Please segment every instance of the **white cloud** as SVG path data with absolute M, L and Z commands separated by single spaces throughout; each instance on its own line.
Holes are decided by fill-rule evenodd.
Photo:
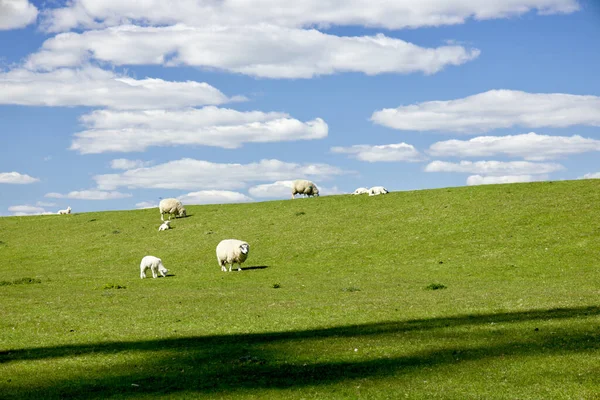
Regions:
M 248 202 L 253 201 L 253 199 L 243 194 L 238 192 L 219 190 L 204 190 L 200 191 L 187 193 L 186 195 L 180 196 L 177 198 L 184 204 L 212 204 L 235 203 Z
M 199 160 L 185 158 L 150 167 L 130 170 L 117 174 L 107 174 L 93 176 L 100 190 L 114 190 L 119 187 L 136 188 L 152 188 L 194 190 L 225 190 L 245 188 L 251 182 L 286 180 L 304 176 L 325 178 L 346 173 L 339 168 L 326 164 L 304 164 L 288 163 L 273 159 L 247 164 L 222 164 Z
M 583 176 L 578 178 L 579 179 L 600 179 L 600 172 L 595 172 L 597 173 L 588 173 Z
M 200 145 L 214 146 L 233 149 L 240 147 L 243 143 L 254 142 L 269 142 L 320 139 L 326 137 L 328 132 L 328 125 L 320 118 L 305 122 L 294 119 L 283 113 L 265 113 L 257 111 L 244 112 L 214 107 L 206 107 L 201 109 L 191 109 L 167 111 L 163 110 L 120 112 L 105 110 L 93 112 L 82 117 L 82 121 L 91 129 L 76 133 L 71 148 L 83 154 L 109 152 L 107 151 L 123 152 L 142 151 L 151 146 Z
M 414 146 L 404 143 L 397 143 L 399 144 L 377 145 L 354 145 L 350 147 L 332 147 L 331 150 L 334 153 L 349 154 L 358 160 L 370 162 L 396 162 L 398 161 L 413 162 L 423 161 L 424 157 L 416 150 Z
M 145 201 L 137 203 L 136 202 L 135 206 L 137 209 L 141 209 L 154 208 L 158 207 L 158 203 L 156 202 L 148 201 Z
M 36 206 L 41 207 L 52 207 L 56 206 L 56 203 L 49 202 L 45 202 L 39 201 L 37 203 L 36 201 Z
M 44 215 L 55 214 L 47 211 L 42 207 L 33 206 L 27 205 L 18 205 L 16 206 L 12 206 L 8 207 L 8 211 L 12 212 L 14 216 L 19 216 L 40 215 Z
M 426 165 L 425 172 L 450 172 L 476 174 L 491 176 L 524 175 L 546 174 L 564 169 L 562 165 L 554 163 L 539 163 L 524 161 L 513 161 L 509 162 L 491 161 L 479 161 L 475 162 L 467 161 L 461 161 L 458 163 L 454 163 L 442 161 L 434 161 Z
M 139 160 L 132 160 L 126 159 L 120 158 L 122 159 L 115 159 L 111 161 L 110 167 L 113 169 L 127 170 L 132 169 L 140 168 L 148 166 L 152 164 L 152 162 L 145 161 Z
M 593 151 L 600 151 L 600 140 L 586 138 L 576 135 L 571 137 L 542 135 L 531 132 L 526 134 L 502 136 L 483 136 L 464 141 L 458 140 L 451 140 L 434 143 L 427 153 L 439 157 L 488 157 L 502 154 L 512 157 L 521 157 L 527 160 L 540 161 L 559 158 L 569 155 Z
M 474 175 L 468 177 L 466 184 L 470 186 L 477 185 L 495 184 L 518 183 L 538 181 L 542 181 L 548 179 L 547 175 L 519 175 L 497 176 L 488 176 Z
M 8 172 L 0 173 L 0 184 L 4 183 L 7 184 L 27 184 L 34 183 L 39 181 L 39 179 L 30 176 L 26 174 L 21 174 L 17 172 L 13 171 L 14 172 Z
M 259 198 L 280 198 L 291 197 L 291 189 L 293 184 L 293 180 L 288 180 L 284 181 L 277 181 L 273 183 L 257 185 L 252 187 L 248 189 L 249 194 L 254 197 Z
M 184 65 L 223 70 L 257 77 L 274 78 L 309 78 L 320 75 L 328 75 L 340 72 L 360 72 L 370 75 L 385 73 L 411 73 L 418 72 L 433 74 L 450 65 L 461 65 L 478 57 L 481 51 L 454 45 L 448 45 L 435 48 L 425 48 L 381 34 L 357 37 L 341 37 L 323 33 L 314 29 L 306 30 L 261 24 L 252 26 L 211 26 L 193 27 L 181 25 L 162 27 L 147 27 L 128 25 L 80 33 L 63 33 L 45 41 L 40 51 L 30 56 L 25 65 L 31 69 L 51 69 L 59 67 L 77 67 L 92 60 L 118 65 L 160 65 L 171 66 Z
M 0 31 L 3 30 L 22 28 L 30 24 L 35 22 L 38 14 L 37 8 L 27 0 L 0 0 Z
M 24 69 L 16 69 L 0 74 L 0 104 L 12 104 L 32 106 L 91 106 L 121 109 L 175 108 L 199 105 L 220 104 L 239 99 L 239 97 L 229 98 L 217 89 L 208 84 L 193 81 L 179 82 L 148 78 L 139 80 L 90 66 L 79 69 L 60 69 L 49 72 L 36 72 Z
M 132 197 L 131 194 L 116 192 L 118 191 L 91 190 L 85 190 L 81 191 L 72 191 L 67 194 L 54 193 L 47 193 L 44 197 L 52 198 L 67 199 L 90 200 L 110 200 L 126 198 Z
M 499 128 L 507 128 L 515 126 L 536 127 L 552 127 L 559 128 L 577 125 L 600 126 L 600 97 L 589 95 L 576 95 L 556 93 L 531 93 L 509 90 L 492 90 L 460 99 L 445 101 L 432 101 L 376 111 L 372 115 L 371 120 L 375 123 L 398 130 L 454 132 L 463 133 L 484 132 Z
M 460 24 L 471 18 L 481 20 L 517 16 L 536 9 L 539 14 L 568 13 L 578 10 L 579 6 L 576 0 L 421 0 L 357 0 L 350 2 L 342 0 L 325 1 L 317 0 L 306 0 L 284 5 L 279 0 L 239 1 L 233 0 L 213 1 L 181 0 L 173 3 L 159 0 L 128 1 L 116 0 L 74 0 L 65 7 L 47 11 L 42 25 L 49 31 L 63 31 L 78 27 L 91 28 L 118 25 L 126 21 L 136 21 L 156 25 L 167 25 L 177 23 L 201 26 L 216 24 L 243 25 L 261 23 L 298 27 L 302 26 L 357 25 L 393 29 Z

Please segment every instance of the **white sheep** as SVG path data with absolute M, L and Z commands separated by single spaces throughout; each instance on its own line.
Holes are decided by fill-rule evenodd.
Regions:
M 163 221 L 163 222 L 158 229 L 158 231 L 162 231 L 170 229 L 170 220 L 166 220 L 168 221 Z
M 142 258 L 140 265 L 140 275 L 141 279 L 147 278 L 145 273 L 147 269 L 151 269 L 153 278 L 157 278 L 159 272 L 164 278 L 168 272 L 168 271 L 164 266 L 161 259 L 154 256 L 149 255 Z
M 352 195 L 356 195 L 365 194 L 369 193 L 369 189 L 362 187 L 358 188 L 352 193 Z
M 231 272 L 233 264 L 238 264 L 238 271 L 241 271 L 241 264 L 247 259 L 249 252 L 249 245 L 247 242 L 235 239 L 228 239 L 220 241 L 216 248 L 216 254 L 221 270 L 225 272 L 227 271 L 226 264 L 229 264 L 229 272 Z
M 69 214 L 71 213 L 71 208 L 70 206 L 66 209 L 60 210 L 56 213 L 60 215 Z
M 164 221 L 163 214 L 169 214 L 169 221 L 172 214 L 181 217 L 186 217 L 186 211 L 181 202 L 174 198 L 168 198 L 160 201 L 159 205 L 159 209 L 161 216 L 161 221 Z
M 371 187 L 369 190 L 369 196 L 373 196 L 381 194 L 386 194 L 390 192 L 384 187 L 382 186 L 374 186 L 376 187 Z
M 309 196 L 307 197 L 315 196 L 319 196 L 319 190 L 313 182 L 306 180 L 300 179 L 302 180 L 297 180 L 293 181 L 292 188 L 292 199 L 294 199 L 296 194 L 301 194 Z

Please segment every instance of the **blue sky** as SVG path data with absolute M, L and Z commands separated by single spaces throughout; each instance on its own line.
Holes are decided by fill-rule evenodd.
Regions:
M 241 202 L 290 198 L 289 181 L 300 178 L 312 179 L 325 195 L 350 193 L 358 187 L 384 186 L 393 191 L 528 181 L 600 178 L 600 47 L 600 5 L 591 0 L 412 0 L 348 2 L 311 0 L 292 3 L 273 0 L 173 1 L 74 0 L 60 1 L 0 0 L 0 136 L 4 140 L 0 160 L 0 216 L 53 213 L 68 206 L 78 212 L 156 207 L 160 198 L 177 197 L 185 204 Z

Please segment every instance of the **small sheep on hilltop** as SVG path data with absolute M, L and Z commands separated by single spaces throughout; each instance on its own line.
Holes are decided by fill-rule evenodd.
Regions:
M 382 186 L 374 186 L 376 187 L 371 187 L 369 190 L 369 196 L 376 196 L 374 195 L 386 194 L 390 192 L 384 187 Z
M 294 180 L 292 187 L 292 198 L 294 199 L 296 194 L 301 194 L 309 196 L 307 197 L 315 196 L 319 196 L 319 190 L 316 185 L 312 182 L 307 180 Z
M 162 231 L 170 229 L 170 220 L 166 220 L 168 221 L 163 221 L 163 222 L 158 229 L 158 231 Z
M 71 208 L 70 206 L 66 209 L 60 210 L 56 213 L 60 215 L 69 214 L 71 213 Z
M 181 202 L 174 198 L 168 198 L 160 201 L 159 205 L 159 209 L 161 216 L 161 221 L 164 221 L 163 214 L 169 214 L 169 221 L 172 214 L 181 217 L 186 217 L 186 211 Z
M 356 195 L 365 194 L 369 193 L 369 189 L 362 187 L 358 188 L 352 193 L 352 195 Z
M 226 272 L 227 270 L 226 265 L 229 264 L 229 272 L 231 272 L 233 264 L 238 264 L 238 271 L 241 271 L 241 264 L 247 259 L 249 252 L 249 244 L 244 241 L 233 239 L 228 239 L 220 241 L 216 248 L 216 255 L 222 271 Z
M 147 269 L 151 269 L 153 278 L 157 278 L 159 272 L 164 278 L 168 272 L 168 271 L 164 266 L 161 259 L 150 255 L 145 257 L 141 260 L 140 267 L 140 275 L 141 279 L 147 278 L 145 273 Z

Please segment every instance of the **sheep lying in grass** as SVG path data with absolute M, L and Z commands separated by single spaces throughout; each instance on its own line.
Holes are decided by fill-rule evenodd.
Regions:
M 56 213 L 60 215 L 69 214 L 71 213 L 71 208 L 70 206 L 66 209 L 60 210 Z
M 226 272 L 227 270 L 226 265 L 229 264 L 229 272 L 231 272 L 233 264 L 238 264 L 238 271 L 241 271 L 241 264 L 247 259 L 249 252 L 249 244 L 244 241 L 233 239 L 228 239 L 220 241 L 216 248 L 216 255 L 222 271 Z
M 161 221 L 164 221 L 163 214 L 169 214 L 169 221 L 172 214 L 181 217 L 186 217 L 186 211 L 181 202 L 174 198 L 168 198 L 160 201 L 159 205 L 159 209 L 161 216 Z
M 312 182 L 307 180 L 294 180 L 292 186 L 292 199 L 294 199 L 296 194 L 301 194 L 309 196 L 307 197 L 315 196 L 319 196 L 319 190 L 316 185 Z
M 161 259 L 150 255 L 145 257 L 141 260 L 140 267 L 140 275 L 141 279 L 147 278 L 145 273 L 147 269 L 151 269 L 153 278 L 157 278 L 159 272 L 164 278 L 168 272 L 168 271 L 164 266 Z
M 384 187 L 382 186 L 376 186 L 370 188 L 368 194 L 369 192 L 369 196 L 373 196 L 382 194 L 386 194 L 390 192 Z
M 158 231 L 162 231 L 170 229 L 170 220 L 166 220 L 168 221 L 163 221 L 163 222 L 158 229 Z
M 358 188 L 352 193 L 352 195 L 356 195 L 365 194 L 369 193 L 369 189 L 362 187 Z

